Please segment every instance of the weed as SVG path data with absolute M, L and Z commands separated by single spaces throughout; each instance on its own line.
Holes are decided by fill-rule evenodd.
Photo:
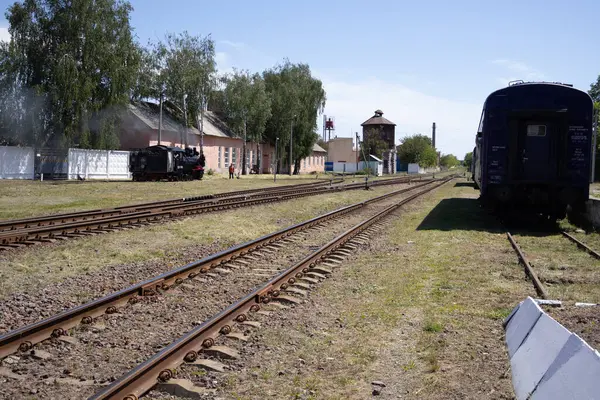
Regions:
M 402 366 L 402 369 L 406 372 L 407 372 L 416 368 L 416 365 L 414 360 L 411 360 L 410 362 Z
M 426 321 L 423 328 L 424 331 L 434 333 L 438 333 L 442 331 L 444 327 L 441 323 L 432 321 L 430 320 L 431 321 Z

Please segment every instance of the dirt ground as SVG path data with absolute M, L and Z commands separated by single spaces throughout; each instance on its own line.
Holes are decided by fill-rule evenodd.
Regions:
M 313 291 L 304 303 L 260 319 L 263 327 L 252 332 L 248 343 L 235 345 L 242 355 L 242 359 L 228 364 L 231 371 L 219 374 L 183 367 L 177 375 L 189 379 L 200 385 L 218 389 L 210 398 L 227 399 L 363 399 L 375 396 L 384 399 L 512 399 L 513 395 L 502 321 L 514 306 L 533 291 L 496 221 L 479 208 L 475 191 L 464 182 L 453 182 L 427 196 L 420 203 L 403 210 L 366 248 L 359 251 Z M 169 395 L 153 392 L 150 399 L 175 399 Z
M 546 310 L 551 316 L 572 332 L 575 333 L 588 343 L 592 347 L 596 349 L 600 349 L 600 310 L 598 306 L 588 307 L 583 307 L 568 306 L 561 308 L 550 308 Z

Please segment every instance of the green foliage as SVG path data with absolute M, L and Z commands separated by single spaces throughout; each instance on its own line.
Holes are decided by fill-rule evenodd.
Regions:
M 457 157 L 451 154 L 447 154 L 440 157 L 440 166 L 446 168 L 451 168 L 456 166 L 459 165 L 459 161 L 458 161 Z
M 271 102 L 266 91 L 264 80 L 259 74 L 255 74 L 251 75 L 248 71 L 239 71 L 235 70 L 233 74 L 225 78 L 224 101 L 224 109 L 227 121 L 231 129 L 241 137 L 244 137 L 244 130 L 246 130 L 246 136 L 248 141 L 259 143 L 261 142 L 267 121 L 271 116 Z
M 465 166 L 469 169 L 470 169 L 472 164 L 473 158 L 473 152 L 470 152 L 466 154 L 463 161 Z
M 317 141 L 317 144 L 322 148 L 325 150 L 328 150 L 328 143 L 326 142 L 321 138 L 320 137 Z
M 6 15 L 10 26 L 11 42 L 0 44 L 0 108 L 3 112 L 0 119 L 0 137 L 10 137 L 22 144 L 42 146 L 51 143 L 55 145 L 89 147 L 96 141 L 111 147 L 118 146 L 117 135 L 114 131 L 115 105 L 122 105 L 128 101 L 137 76 L 140 54 L 134 43 L 128 17 L 133 7 L 126 1 L 116 0 L 74 0 L 67 2 L 55 0 L 23 0 L 9 6 Z M 103 129 L 89 129 L 88 125 L 94 118 Z M 104 123 L 105 118 L 114 122 Z
M 185 102 L 188 126 L 194 125 L 201 111 L 205 109 L 211 94 L 216 85 L 216 69 L 214 40 L 209 36 L 193 36 L 185 31 L 179 34 L 168 33 L 165 40 L 155 44 L 153 51 L 157 70 L 153 87 L 164 88 L 165 99 L 177 106 L 180 110 L 184 110 L 184 95 L 188 96 Z M 185 115 L 180 111 L 178 118 L 181 123 L 185 123 Z
M 388 150 L 388 146 L 387 142 L 380 138 L 377 130 L 372 128 L 367 132 L 366 139 L 360 143 L 360 152 L 359 157 L 360 161 L 370 161 L 369 155 L 373 155 L 379 158 L 383 158 L 383 153 Z M 364 159 L 366 156 L 367 160 Z
M 435 166 L 437 162 L 437 155 L 436 151 L 432 146 L 431 138 L 424 135 L 417 134 L 404 138 L 403 142 L 397 148 L 398 156 L 402 163 L 416 163 L 423 167 L 428 167 Z
M 588 93 L 594 102 L 596 103 L 600 102 L 600 76 L 599 76 L 596 81 L 595 83 L 591 84 L 590 89 Z
M 280 140 L 280 159 L 289 160 L 289 150 L 290 134 L 293 125 L 293 147 L 292 152 L 296 174 L 301 159 L 309 156 L 312 152 L 312 147 L 319 137 L 315 132 L 317 128 L 317 116 L 321 114 L 325 106 L 326 96 L 321 81 L 311 75 L 310 67 L 306 64 L 294 64 L 287 60 L 282 64 L 268 70 L 263 73 L 266 90 L 271 100 L 271 115 L 267 122 L 264 137 L 267 142 L 274 146 L 278 136 Z

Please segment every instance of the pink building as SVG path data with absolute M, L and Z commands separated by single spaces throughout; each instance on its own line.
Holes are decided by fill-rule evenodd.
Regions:
M 220 173 L 227 173 L 230 164 L 234 164 L 236 172 L 241 172 L 242 161 L 243 139 L 238 137 L 232 132 L 224 121 L 219 118 L 218 113 L 207 111 L 204 115 L 203 128 L 204 134 L 201 139 L 200 130 L 195 127 L 187 128 L 187 145 L 199 151 L 201 140 L 203 144 L 203 151 L 206 158 L 206 170 L 211 169 Z M 159 122 L 159 105 L 148 102 L 136 102 L 128 105 L 123 117 L 119 136 L 122 150 L 130 150 L 136 148 L 143 148 L 158 144 Z M 272 173 L 275 156 L 275 148 L 269 145 L 247 142 L 247 156 L 246 163 L 249 174 L 254 166 L 258 166 L 261 156 L 261 173 Z M 160 144 L 177 147 L 183 147 L 186 142 L 184 126 L 170 116 L 167 111 L 163 109 L 162 131 Z M 315 144 L 312 155 L 301 161 L 300 173 L 323 172 L 327 154 L 323 148 Z
M 327 151 L 321 147 L 317 144 L 314 143 L 312 155 L 302 160 L 300 164 L 300 173 L 305 173 L 324 172 L 325 168 L 325 163 L 327 160 Z
M 207 111 L 204 116 L 204 134 L 202 139 L 199 129 L 190 126 L 187 130 L 187 146 L 200 150 L 200 143 L 203 142 L 203 149 L 206 159 L 206 170 L 211 169 L 221 173 L 227 173 L 230 164 L 234 164 L 236 172 L 241 171 L 242 161 L 243 139 L 237 137 L 215 113 Z M 121 150 L 129 150 L 135 148 L 142 148 L 158 144 L 159 110 L 158 105 L 147 101 L 128 104 L 127 111 L 122 120 L 120 135 Z M 161 144 L 169 146 L 182 147 L 185 142 L 185 127 L 163 110 Z M 274 148 L 267 144 L 258 144 L 247 142 L 247 169 L 251 171 L 251 166 L 258 165 L 258 156 L 262 156 L 262 173 L 271 173 L 274 156 Z

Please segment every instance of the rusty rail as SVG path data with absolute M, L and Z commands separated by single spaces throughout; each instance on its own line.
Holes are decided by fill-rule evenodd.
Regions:
M 513 248 L 516 252 L 518 256 L 520 261 L 523 265 L 526 273 L 532 281 L 537 293 L 541 298 L 546 299 L 549 297 L 545 288 L 537 276 L 526 256 L 516 242 L 513 236 L 507 231 L 507 237 Z
M 308 184 L 290 185 L 252 189 L 190 197 L 185 198 L 164 200 L 120 206 L 106 209 L 97 209 L 77 212 L 57 214 L 37 217 L 0 221 L 0 232 L 7 231 L 36 226 L 43 226 L 113 216 L 165 206 L 216 199 L 263 193 L 283 191 L 294 188 L 302 189 L 340 183 L 344 180 L 335 180 L 335 182 L 325 181 L 313 182 Z
M 192 215 L 196 214 L 274 202 L 338 191 L 363 189 L 364 185 L 361 182 L 340 187 L 316 187 L 309 191 L 304 188 L 281 191 L 269 191 L 265 193 L 251 194 L 249 199 L 244 196 L 227 198 L 220 200 L 216 199 L 186 202 L 162 207 L 136 211 L 89 220 L 85 219 L 77 221 L 5 231 L 0 231 L 0 250 L 52 240 L 58 237 L 74 237 L 106 232 L 128 226 L 133 226 L 156 222 L 165 219 Z M 410 178 L 403 177 L 391 180 L 371 182 L 371 186 L 381 186 L 398 184 L 410 182 Z
M 587 245 L 579 240 L 573 236 L 564 231 L 561 231 L 562 234 L 577 245 L 580 248 L 584 250 L 597 259 L 600 259 L 600 253 L 599 253 L 591 248 Z
M 345 214 L 377 201 L 425 186 L 438 181 L 428 181 L 411 187 L 394 191 L 368 200 L 343 207 L 325 214 L 236 246 L 133 285 L 127 288 L 29 325 L 17 329 L 0 336 L 0 359 L 17 351 L 28 351 L 35 344 L 50 337 L 64 335 L 69 329 L 82 323 L 87 324 L 103 314 L 115 312 L 117 308 L 125 305 L 129 302 L 136 302 L 139 296 L 158 289 L 165 290 L 174 285 L 182 283 L 184 279 L 191 279 L 200 274 L 206 273 L 212 269 L 243 256 L 262 247 L 333 218 L 337 218 Z
M 297 279 L 316 267 L 353 238 L 398 208 L 442 185 L 452 179 L 448 178 L 387 208 L 343 233 L 319 249 L 266 283 L 261 287 L 246 296 L 209 320 L 204 322 L 114 382 L 91 397 L 90 400 L 120 399 L 127 400 L 136 400 L 154 386 L 157 382 L 167 381 L 173 377 L 173 370 L 186 361 L 194 361 L 203 350 L 213 346 L 218 336 L 230 332 L 234 323 L 246 321 L 248 313 L 259 311 L 261 304 L 266 304 L 276 297 Z

